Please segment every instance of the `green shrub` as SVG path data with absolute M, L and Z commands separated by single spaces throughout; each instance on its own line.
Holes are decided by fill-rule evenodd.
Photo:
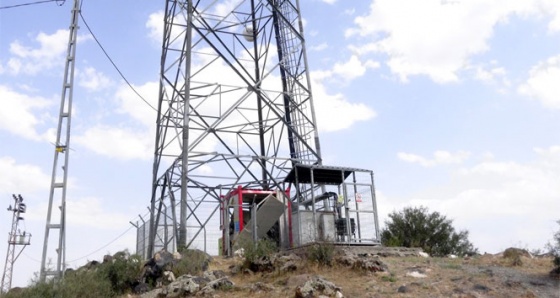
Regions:
M 392 275 L 386 275 L 382 276 L 381 280 L 382 279 L 384 281 L 393 283 L 397 281 L 397 279 L 395 275 L 391 274 Z
M 553 260 L 552 260 L 554 267 L 550 274 L 560 278 L 560 229 L 554 233 L 553 237 L 553 241 L 548 243 L 547 248 L 552 255 L 553 256 Z M 560 219 L 556 222 L 560 225 Z
M 140 256 L 136 255 L 129 256 L 129 252 L 126 251 L 117 253 L 111 262 L 107 262 L 99 265 L 97 272 L 100 278 L 109 282 L 111 289 L 117 294 L 123 294 L 131 290 L 132 286 L 138 279 L 141 269 L 142 264 Z
M 242 247 L 244 251 L 244 255 L 245 259 L 243 265 L 244 268 L 250 268 L 252 264 L 259 260 L 264 258 L 268 258 L 278 251 L 276 243 L 272 240 L 267 238 L 263 238 L 254 243 L 252 241 L 248 241 L 244 243 L 241 243 L 241 247 Z
M 65 275 L 64 279 L 60 282 L 56 282 L 52 280 L 43 282 L 32 281 L 31 285 L 19 291 L 11 291 L 2 298 L 40 298 L 51 297 L 70 298 L 81 297 L 86 298 L 109 297 L 114 297 L 116 296 L 111 287 L 111 283 L 95 270 L 83 270 Z
M 54 297 L 70 298 L 77 297 L 89 298 L 104 297 L 115 297 L 116 295 L 112 288 L 111 282 L 94 270 L 87 270 L 66 275 L 60 284 L 58 291 L 61 294 Z
M 333 243 L 327 242 L 323 243 L 317 243 L 310 246 L 306 248 L 306 253 L 307 259 L 320 265 L 327 266 L 331 266 L 336 252 L 336 248 Z
M 172 271 L 176 277 L 187 274 L 193 275 L 197 275 L 208 269 L 211 258 L 208 254 L 202 251 L 195 249 L 188 249 L 184 248 L 180 251 L 181 259 L 173 266 Z
M 32 284 L 27 287 L 22 289 L 18 291 L 13 290 L 2 296 L 2 298 L 35 298 L 52 297 L 56 297 L 57 292 L 55 291 L 55 287 L 53 282 L 46 282 L 42 283 L 38 282 L 33 282 L 32 280 Z
M 452 225 L 452 221 L 437 212 L 431 212 L 425 207 L 406 207 L 402 211 L 389 214 L 389 220 L 385 222 L 386 226 L 382 231 L 381 236 L 383 245 L 388 246 L 420 247 L 426 252 L 433 256 L 445 256 L 451 254 L 462 256 L 466 254 L 470 255 L 477 253 L 477 249 L 468 241 L 468 231 L 464 231 L 456 232 Z

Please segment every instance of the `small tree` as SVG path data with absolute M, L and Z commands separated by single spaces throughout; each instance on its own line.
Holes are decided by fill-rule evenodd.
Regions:
M 443 256 L 451 254 L 461 255 L 478 253 L 477 251 L 468 240 L 468 231 L 461 231 L 457 233 L 452 225 L 452 221 L 437 212 L 430 213 L 426 207 L 408 207 L 399 212 L 394 212 L 388 215 L 390 219 L 385 222 L 386 226 L 382 231 L 381 236 L 383 245 L 388 246 L 419 247 L 431 255 L 436 256 Z
M 560 276 L 560 229 L 554 233 L 553 237 L 553 241 L 548 244 L 547 248 L 549 251 L 553 256 L 553 260 L 554 268 L 551 272 L 551 274 L 556 276 Z M 560 225 L 560 219 L 556 222 Z

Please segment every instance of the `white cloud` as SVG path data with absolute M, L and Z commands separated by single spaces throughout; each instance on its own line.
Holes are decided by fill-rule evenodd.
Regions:
M 112 80 L 101 72 L 92 67 L 86 67 L 84 71 L 78 72 L 79 86 L 83 87 L 90 91 L 98 91 L 110 87 L 112 84 Z
M 153 157 L 155 130 L 156 111 L 149 106 L 139 98 L 137 94 L 127 85 L 124 84 L 119 87 L 114 96 L 114 100 L 117 104 L 117 108 L 112 111 L 122 115 L 117 118 L 124 120 L 117 124 L 98 124 L 87 129 L 72 138 L 75 142 L 98 154 L 122 160 L 131 160 L 135 159 L 148 160 Z M 157 107 L 159 83 L 155 82 L 148 82 L 148 83 L 134 87 L 153 107 Z M 120 117 L 123 115 L 127 117 Z
M 341 94 L 331 94 L 326 90 L 324 84 L 319 80 L 315 79 L 312 74 L 312 87 L 318 127 L 320 131 L 327 132 L 344 130 L 350 127 L 356 122 L 369 120 L 376 117 L 376 112 L 369 107 L 362 103 L 356 103 L 350 102 Z
M 327 4 L 330 4 L 331 5 L 337 2 L 337 0 L 320 0 L 323 2 Z
M 459 151 L 455 153 L 451 153 L 447 151 L 439 150 L 434 152 L 432 160 L 418 155 L 402 152 L 397 153 L 398 158 L 403 161 L 413 163 L 417 163 L 424 167 L 432 167 L 437 165 L 448 164 L 460 164 L 466 160 L 470 155 L 470 153 L 465 151 Z
M 14 75 L 23 74 L 34 75 L 42 71 L 53 69 L 64 65 L 64 54 L 67 50 L 69 34 L 68 30 L 59 29 L 54 33 L 50 35 L 42 32 L 37 35 L 34 40 L 38 43 L 38 47 L 34 48 L 30 46 L 23 45 L 18 39 L 10 44 L 10 52 L 12 56 L 7 63 L 7 73 Z M 80 35 L 77 42 L 82 42 L 86 40 L 91 39 L 91 35 Z
M 556 32 L 560 31 L 560 2 L 553 0 L 535 0 L 536 3 L 535 8 L 537 10 L 536 15 L 547 15 L 552 17 L 548 25 L 549 32 Z
M 113 212 L 116 210 L 109 204 L 104 204 L 103 201 L 98 198 L 92 197 L 83 198 L 67 201 L 67 224 L 73 226 L 84 226 L 99 229 L 113 229 L 116 227 L 121 227 L 130 220 L 130 217 L 121 213 Z
M 420 192 L 412 194 L 402 199 L 388 198 L 377 204 L 386 212 L 400 209 L 405 206 L 426 206 L 432 211 L 437 211 L 454 220 L 455 228 L 470 230 L 470 240 L 483 251 L 495 253 L 521 242 L 532 248 L 542 248 L 551 236 L 551 231 L 558 217 L 557 213 L 560 190 L 560 146 L 552 146 L 548 148 L 535 148 L 536 158 L 529 162 L 498 161 L 491 159 L 484 160 L 470 167 L 461 167 L 454 170 L 449 183 L 433 188 L 427 188 Z
M 148 160 L 153 158 L 153 153 L 154 147 L 153 143 L 154 137 L 149 131 L 137 131 L 127 128 L 123 128 L 104 125 L 97 125 L 86 130 L 82 135 L 78 135 L 74 137 L 75 142 L 89 149 L 98 154 L 115 158 L 121 160 L 130 160 L 135 159 Z
M 333 74 L 345 82 L 349 82 L 359 77 L 363 76 L 368 68 L 375 68 L 379 67 L 379 64 L 373 61 L 367 61 L 366 63 L 362 63 L 356 55 L 352 55 L 349 60 L 343 63 L 335 63 L 332 70 Z
M 119 105 L 118 112 L 122 114 L 127 114 L 147 127 L 154 129 L 154 136 L 155 134 L 155 124 L 157 112 L 146 103 L 127 85 L 121 85 L 117 91 L 115 96 Z M 159 96 L 159 82 L 153 81 L 155 82 L 148 82 L 140 86 L 133 85 L 134 89 L 153 107 L 157 109 L 157 105 Z
M 329 82 L 335 82 L 339 83 L 346 84 L 350 83 L 351 81 L 364 75 L 368 69 L 374 69 L 380 66 L 378 62 L 371 60 L 367 60 L 363 63 L 357 55 L 352 55 L 347 61 L 343 62 L 337 62 L 333 65 L 332 69 L 328 70 L 316 71 L 312 72 L 312 78 L 321 81 L 325 80 Z
M 50 175 L 45 174 L 38 166 L 27 164 L 18 164 L 14 158 L 5 156 L 0 158 L 0 178 L 0 194 L 6 195 L 7 194 L 18 193 L 24 190 L 26 194 L 41 192 L 45 192 L 46 193 L 50 185 Z
M 121 227 L 130 220 L 130 216 L 122 213 L 115 212 L 115 208 L 112 208 L 110 204 L 104 204 L 102 199 L 95 197 L 85 197 L 77 198 L 73 195 L 71 198 L 67 197 L 66 202 L 66 223 L 68 227 L 76 228 L 83 227 L 93 228 L 98 232 L 102 232 L 99 230 L 114 229 L 117 227 Z M 35 204 L 33 208 L 29 208 L 26 216 L 26 220 L 33 221 L 37 221 L 41 222 L 45 219 L 48 208 L 47 200 L 42 200 L 40 204 Z M 58 208 L 53 210 L 52 218 L 56 220 L 61 216 Z M 58 197 L 54 199 L 60 199 Z
M 328 44 L 325 42 L 318 45 L 308 47 L 309 51 L 315 51 L 317 52 L 322 51 L 328 48 Z
M 426 75 L 439 84 L 459 81 L 459 72 L 469 66 L 469 60 L 471 56 L 485 52 L 490 48 L 488 42 L 493 35 L 496 24 L 506 22 L 510 16 L 515 14 L 523 17 L 538 16 L 536 17 L 551 16 L 550 30 L 560 26 L 559 2 L 540 0 L 528 0 L 512 1 L 502 0 L 489 2 L 484 0 L 456 1 L 458 3 L 447 3 L 437 0 L 416 1 L 412 0 L 380 0 L 372 2 L 368 14 L 355 18 L 356 27 L 347 30 L 346 37 L 361 36 L 365 42 L 350 47 L 356 52 L 376 52 L 388 55 L 387 63 L 393 73 L 403 81 L 407 81 L 408 77 L 414 75 Z
M 350 15 L 348 16 L 354 15 L 356 11 L 355 8 L 349 8 L 351 9 L 346 9 L 344 12 L 345 15 Z
M 159 44 L 161 43 L 163 38 L 164 16 L 164 12 L 162 11 L 157 11 L 157 12 L 150 14 L 146 23 L 146 27 L 149 30 L 148 35 L 150 39 Z
M 557 83 L 560 82 L 560 55 L 552 57 L 543 62 L 541 62 L 535 66 L 530 70 L 529 77 L 525 83 L 518 87 L 518 91 L 522 94 L 528 96 L 541 102 L 546 107 L 556 109 L 560 109 L 560 84 Z
M 52 104 L 52 102 L 40 96 L 33 96 L 17 92 L 9 87 L 0 84 L 0 96 L 3 100 L 3 106 L 0 110 L 0 130 L 4 130 L 23 138 L 34 140 L 44 139 L 37 131 L 37 125 L 42 123 L 42 119 L 37 114 Z
M 487 84 L 491 84 L 495 85 L 497 84 L 508 88 L 511 84 L 507 77 L 507 72 L 505 68 L 501 66 L 499 66 L 497 61 L 491 61 L 487 64 L 481 64 L 468 67 L 473 71 L 473 75 L 475 79 L 483 82 Z

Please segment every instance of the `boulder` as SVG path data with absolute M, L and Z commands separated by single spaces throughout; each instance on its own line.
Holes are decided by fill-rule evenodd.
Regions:
M 342 265 L 353 268 L 371 272 L 380 272 L 387 271 L 388 269 L 387 265 L 382 262 L 378 256 L 373 256 L 353 255 L 348 253 L 343 255 L 337 256 L 335 258 L 335 262 Z
M 429 258 L 430 256 L 428 253 L 421 251 L 419 252 L 418 253 L 418 254 L 420 257 Z
M 295 298 L 308 298 L 317 297 L 321 295 L 325 295 L 330 297 L 339 295 L 338 296 L 342 295 L 340 286 L 339 288 L 333 283 L 329 281 L 317 276 L 308 281 L 303 285 L 296 288 Z
M 407 269 L 408 271 L 406 274 L 406 276 L 417 278 L 425 278 L 427 277 L 427 273 L 431 271 L 431 269 L 427 267 L 418 266 L 414 266 Z
M 527 250 L 512 247 L 507 249 L 503 252 L 503 257 L 506 258 L 514 258 L 518 257 L 523 256 L 523 257 L 532 258 L 532 256 Z
M 270 257 L 266 256 L 263 256 L 249 263 L 248 266 L 249 269 L 254 272 L 270 272 L 274 271 L 275 267 L 273 261 Z
M 152 258 L 145 262 L 140 275 L 140 281 L 143 283 L 150 283 L 155 284 L 159 286 L 164 282 L 171 282 L 175 281 L 175 277 L 171 271 L 172 267 L 178 262 L 176 255 L 171 253 L 164 250 L 162 250 L 154 254 Z M 118 258 L 116 254 L 113 258 L 114 259 Z
M 374 272 L 383 272 L 388 270 L 388 269 L 387 265 L 382 262 L 381 260 L 377 259 L 359 259 L 354 263 L 353 268 L 355 268 L 360 269 L 365 271 Z
M 297 255 L 292 253 L 292 254 L 285 255 L 278 257 L 273 260 L 275 268 L 277 268 L 282 272 L 292 272 L 298 269 L 300 265 L 302 260 L 301 257 L 297 256 Z
M 200 290 L 201 286 L 192 276 L 188 275 L 184 275 L 177 278 L 176 282 L 173 282 L 166 287 L 164 291 L 169 298 L 182 297 L 196 294 Z
M 212 293 L 216 290 L 225 290 L 233 287 L 234 283 L 226 277 L 225 277 L 220 278 L 209 282 L 201 289 L 202 294 L 208 294 Z
M 109 255 L 104 255 L 103 259 L 103 263 L 109 263 L 113 261 L 113 256 Z
M 210 281 L 222 278 L 227 276 L 224 271 L 220 270 L 212 270 L 210 271 L 206 271 L 203 273 L 203 277 L 205 277 L 209 279 Z
M 144 283 L 139 283 L 134 287 L 132 292 L 135 294 L 141 294 L 146 293 L 150 291 L 150 287 L 148 284 Z

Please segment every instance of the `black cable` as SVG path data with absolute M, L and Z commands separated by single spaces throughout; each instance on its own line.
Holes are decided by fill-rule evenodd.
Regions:
M 59 6 L 62 6 L 65 2 L 65 0 L 45 0 L 41 1 L 31 2 L 26 3 L 18 4 L 13 5 L 5 6 L 0 7 L 0 9 L 7 9 L 33 5 L 45 3 L 50 2 L 57 2 L 58 7 Z M 63 2 L 61 3 L 59 5 L 59 2 Z
M 117 66 L 94 34 L 86 21 L 81 12 L 80 11 L 80 16 L 83 22 L 91 35 L 105 55 L 114 67 L 121 77 L 140 99 L 143 101 L 155 111 L 159 111 L 151 105 L 146 99 L 142 97 L 139 93 L 132 85 L 127 79 Z

